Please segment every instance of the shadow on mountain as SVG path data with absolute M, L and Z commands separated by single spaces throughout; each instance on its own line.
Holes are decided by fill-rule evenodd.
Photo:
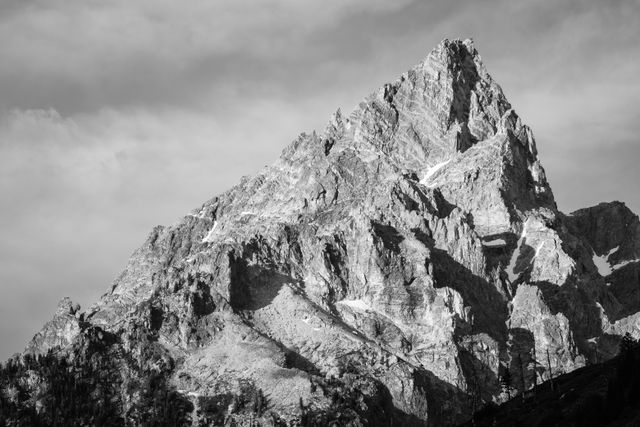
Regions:
M 311 406 L 304 406 L 304 418 L 311 423 L 302 425 L 329 425 L 331 421 L 340 420 L 341 425 L 349 425 L 349 414 L 368 420 L 369 425 L 390 425 L 425 426 L 424 415 L 428 416 L 430 425 L 454 425 L 470 417 L 470 398 L 467 392 L 439 378 L 431 372 L 420 366 L 416 366 L 405 361 L 398 365 L 403 372 L 402 378 L 406 375 L 410 376 L 413 389 L 413 396 L 410 405 L 416 415 L 406 413 L 393 404 L 394 400 L 390 390 L 382 381 L 385 376 L 370 372 L 370 367 L 362 364 L 357 352 L 347 353 L 339 358 L 340 374 L 337 378 L 325 378 L 314 362 L 301 354 L 296 350 L 288 347 L 265 331 L 254 326 L 253 330 L 274 343 L 285 353 L 284 368 L 295 369 L 309 373 L 311 382 L 322 389 L 324 396 L 330 398 L 332 404 L 327 408 L 315 408 Z M 350 333 L 354 327 L 307 298 L 303 288 L 293 286 L 294 290 L 307 300 L 322 316 L 331 317 L 335 327 Z M 396 389 L 396 400 L 399 394 L 410 393 L 402 388 Z M 375 393 L 370 393 L 372 389 L 368 385 L 372 380 L 375 384 Z M 498 383 L 494 375 L 487 380 Z M 361 402 L 365 402 L 364 413 L 359 408 L 363 407 Z M 363 391 L 367 391 L 368 395 L 362 395 Z M 476 365 L 481 363 L 476 358 Z
M 512 384 L 513 388 L 520 391 L 528 389 L 531 385 L 536 383 L 538 377 L 544 370 L 538 369 L 538 362 L 535 358 L 535 339 L 532 332 L 523 328 L 513 328 L 509 330 L 510 339 L 509 342 L 509 351 L 511 358 L 508 368 L 512 379 Z
M 468 388 L 468 397 L 476 404 L 476 409 L 482 406 L 483 402 L 490 402 L 499 389 L 499 379 L 489 366 L 466 348 L 460 348 L 459 355 L 461 363 L 461 367 L 464 375 L 467 380 Z
M 230 295 L 230 304 L 235 311 L 243 311 L 247 310 L 254 311 L 260 309 L 269 305 L 278 294 L 283 285 L 297 282 L 294 278 L 280 272 L 275 269 L 263 265 L 251 264 L 244 258 L 232 258 L 230 261 L 231 270 L 229 291 Z
M 505 299 L 492 284 L 452 258 L 446 251 L 432 248 L 432 259 L 434 270 L 435 288 L 449 287 L 459 293 L 462 297 L 466 306 L 471 306 L 467 321 L 456 315 L 458 335 L 471 335 L 483 333 L 497 342 L 506 342 L 507 330 L 505 323 L 508 315 Z M 476 402 L 477 407 L 483 406 L 481 402 L 491 400 L 490 392 L 498 389 L 498 379 L 493 371 L 482 361 L 470 351 L 461 349 L 460 354 L 463 372 L 469 388 L 469 394 Z M 488 384 L 492 385 L 491 390 L 487 388 Z M 465 399 L 469 401 L 469 396 L 465 395 Z
M 582 354 L 589 355 L 593 353 L 586 342 L 587 338 L 602 335 L 601 314 L 601 308 L 595 303 L 609 292 L 603 283 L 599 284 L 595 282 L 582 283 L 577 280 L 575 272 L 560 286 L 549 281 L 531 281 L 531 264 L 536 252 L 535 248 L 527 244 L 526 239 L 521 244 L 519 261 L 520 269 L 515 271 L 521 273 L 517 283 L 524 283 L 536 287 L 540 290 L 544 304 L 548 307 L 552 315 L 560 313 L 567 318 L 576 343 Z M 563 249 L 567 253 L 571 253 L 569 248 Z
M 460 124 L 460 130 L 457 136 L 455 149 L 460 152 L 464 152 L 478 141 L 476 137 L 472 135 L 468 126 L 471 104 L 471 94 L 476 84 L 480 79 L 478 73 L 472 54 L 465 45 L 459 44 L 452 44 L 451 47 L 455 52 L 456 60 L 452 61 L 454 79 L 452 83 L 453 95 L 449 117 L 450 124 L 456 122 Z
M 212 295 L 211 286 L 212 279 L 206 275 L 198 274 L 189 274 L 184 285 L 188 289 L 190 289 L 189 298 L 189 302 L 193 314 L 197 317 L 205 316 L 212 313 L 216 308 L 216 304 Z
M 403 426 L 454 425 L 469 418 L 472 413 L 464 412 L 463 408 L 469 408 L 469 396 L 454 386 L 439 379 L 430 372 L 422 368 L 416 368 L 412 373 L 413 395 L 409 403 L 413 410 L 412 415 L 393 405 L 394 398 L 389 389 L 378 379 L 358 374 L 356 369 L 351 370 L 347 367 L 346 372 L 339 378 L 326 378 L 320 377 L 315 380 L 315 387 L 331 401 L 328 407 L 319 408 L 301 403 L 303 425 L 362 425 L 361 422 L 366 420 L 365 425 L 399 425 Z
M 509 265 L 513 251 L 516 249 L 519 238 L 519 236 L 512 232 L 503 232 L 484 236 L 483 239 L 483 250 L 487 263 L 487 271 L 490 271 L 496 268 Z M 504 242 L 503 245 L 500 241 Z
M 594 336 L 600 336 L 602 333 L 602 326 L 600 322 L 601 309 L 593 298 L 588 295 L 588 291 L 575 284 L 571 279 L 561 286 L 545 281 L 541 281 L 530 283 L 541 291 L 544 302 L 550 310 L 551 314 L 555 315 L 561 313 L 567 318 L 576 343 L 582 354 L 591 355 L 592 351 L 586 344 L 586 340 Z
M 384 248 L 396 254 L 400 254 L 401 250 L 399 245 L 404 239 L 402 235 L 392 226 L 383 224 L 372 220 L 371 224 L 374 232 L 374 236 L 377 240 L 382 242 Z
M 442 380 L 431 372 L 423 368 L 417 368 L 413 373 L 414 389 L 423 390 L 426 397 L 424 401 L 415 398 L 411 405 L 415 408 L 421 408 L 428 413 L 429 425 L 439 426 L 444 425 L 455 425 L 467 419 L 471 414 L 472 407 L 471 402 L 473 398 L 470 394 L 463 391 L 458 387 Z M 419 423 L 414 425 L 425 425 Z
M 608 289 L 622 305 L 621 310 L 613 315 L 609 315 L 609 320 L 613 322 L 636 313 L 640 310 L 640 267 L 638 263 L 631 263 L 614 270 L 606 280 L 610 285 Z
M 463 319 L 458 318 L 458 327 L 466 329 L 465 333 L 478 333 L 483 332 L 500 342 L 506 337 L 506 327 L 503 322 L 507 319 L 507 311 L 505 299 L 492 284 L 483 278 L 475 274 L 465 266 L 455 260 L 444 250 L 433 248 L 431 250 L 434 270 L 435 288 L 448 287 L 458 292 L 462 297 L 465 304 L 471 307 L 470 318 L 468 322 Z

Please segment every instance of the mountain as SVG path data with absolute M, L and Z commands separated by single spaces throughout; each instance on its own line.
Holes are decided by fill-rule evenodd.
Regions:
M 559 212 L 538 156 L 532 131 L 521 120 L 485 68 L 471 40 L 444 40 L 418 65 L 365 98 L 349 116 L 336 111 L 322 133 L 302 134 L 285 149 L 276 163 L 203 204 L 172 226 L 155 228 L 107 293 L 86 311 L 63 299 L 53 319 L 34 337 L 4 383 L 4 393 L 22 383 L 24 400 L 12 393 L 12 406 L 31 417 L 50 416 L 57 406 L 44 371 L 79 372 L 85 407 L 116 424 L 171 417 L 174 423 L 214 424 L 235 423 L 325 425 L 333 420 L 342 425 L 438 425 L 461 423 L 486 404 L 506 400 L 499 381 L 507 375 L 519 391 L 538 382 L 614 356 L 624 333 L 640 338 L 639 318 L 640 221 L 622 202 L 605 203 L 566 215 Z M 94 379 L 99 371 L 106 385 Z M 78 416 L 78 411 L 58 418 Z

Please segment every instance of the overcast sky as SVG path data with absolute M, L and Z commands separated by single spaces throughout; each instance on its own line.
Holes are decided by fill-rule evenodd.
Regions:
M 472 37 L 491 74 L 500 83 L 513 106 L 536 135 L 539 151 L 561 211 L 569 211 L 604 201 L 621 200 L 640 213 L 640 140 L 640 0 L 574 1 L 537 1 L 283 0 L 179 0 L 0 0 L 0 325 L 0 360 L 23 348 L 28 339 L 50 318 L 60 297 L 69 296 L 86 307 L 106 291 L 132 251 L 142 243 L 154 224 L 171 224 L 193 208 L 276 159 L 283 147 L 301 132 L 321 129 L 338 106 L 349 112 L 363 97 L 421 60 L 443 38 Z

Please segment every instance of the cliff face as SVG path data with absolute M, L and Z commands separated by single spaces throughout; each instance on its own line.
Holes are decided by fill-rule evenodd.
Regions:
M 206 415 L 201 403 L 227 393 L 237 393 L 247 381 L 265 393 L 269 411 L 287 421 L 339 410 L 342 417 L 396 420 L 406 423 L 461 421 L 485 402 L 502 399 L 498 378 L 508 369 L 517 388 L 610 356 L 621 333 L 629 332 L 639 339 L 640 312 L 640 224 L 637 217 L 621 203 L 604 204 L 565 215 L 558 212 L 529 128 L 523 124 L 483 65 L 472 41 L 444 41 L 421 63 L 366 98 L 351 114 L 334 113 L 323 133 L 301 134 L 274 164 L 198 208 L 175 225 L 155 228 L 102 299 L 84 312 L 66 303 L 29 345 L 27 352 L 43 353 L 51 349 L 70 354 L 85 331 L 98 329 L 118 339 L 126 357 L 140 357 L 142 343 L 154 345 L 156 355 L 140 361 L 168 376 L 168 381 L 196 405 L 193 420 Z M 234 417 L 234 408 L 224 407 L 225 416 Z

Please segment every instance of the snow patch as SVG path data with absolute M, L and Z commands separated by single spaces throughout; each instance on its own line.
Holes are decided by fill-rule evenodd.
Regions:
M 598 256 L 594 251 L 592 259 L 599 273 L 603 278 L 611 274 L 613 270 L 608 260 L 609 256 L 611 255 L 619 249 L 619 246 L 610 250 L 606 255 Z
M 427 185 L 426 182 L 439 170 L 450 162 L 450 159 L 436 164 L 428 169 L 425 175 L 420 181 L 421 184 L 426 185 Z
M 501 247 L 506 246 L 506 241 L 503 239 L 494 239 L 496 240 L 486 241 L 482 242 L 482 245 L 486 247 Z
M 212 227 L 208 233 L 202 241 L 202 243 L 211 242 L 215 231 L 219 222 L 215 221 Z
M 358 309 L 363 311 L 372 310 L 370 306 L 367 304 L 361 299 L 356 299 L 358 300 L 345 300 L 339 301 L 336 303 L 346 305 L 350 307 Z
M 612 265 L 612 270 L 617 270 L 629 264 L 634 263 L 640 262 L 640 259 L 635 259 L 633 260 L 626 260 L 617 264 L 613 266 Z

